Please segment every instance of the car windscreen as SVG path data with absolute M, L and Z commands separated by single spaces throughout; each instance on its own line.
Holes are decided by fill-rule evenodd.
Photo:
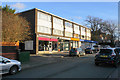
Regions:
M 76 51 L 77 49 L 76 48 L 72 48 L 71 51 Z
M 111 55 L 112 54 L 112 50 L 110 49 L 100 49 L 100 50 L 99 54 L 101 55 L 105 54 L 103 55 Z
M 92 49 L 90 48 L 85 48 L 88 49 Z

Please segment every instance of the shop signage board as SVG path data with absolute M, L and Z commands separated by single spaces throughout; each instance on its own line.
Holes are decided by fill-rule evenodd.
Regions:
M 45 35 L 38 34 L 37 38 L 38 37 L 44 37 L 49 38 L 53 38 L 57 39 L 58 37 Z
M 76 41 L 81 41 L 77 38 L 71 38 L 71 40 Z
M 70 38 L 60 37 L 60 39 L 68 40 L 72 40 Z
M 43 37 L 50 38 L 59 39 L 57 38 L 67 40 L 71 40 L 71 38 L 59 37 L 51 36 L 39 34 L 38 35 L 37 37 Z
M 56 41 L 57 43 L 58 39 L 51 38 L 39 37 L 38 36 L 38 40 L 47 41 Z

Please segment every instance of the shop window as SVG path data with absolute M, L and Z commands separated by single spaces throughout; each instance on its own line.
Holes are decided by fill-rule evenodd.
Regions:
M 49 41 L 39 41 L 39 51 L 49 51 Z
M 53 51 L 57 51 L 58 50 L 57 47 L 57 42 L 52 42 L 52 49 Z

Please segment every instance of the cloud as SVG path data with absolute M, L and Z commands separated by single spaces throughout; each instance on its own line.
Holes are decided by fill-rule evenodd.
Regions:
M 79 16 L 71 16 L 73 17 L 69 17 L 67 18 L 73 21 L 76 20 L 81 20 L 83 18 Z
M 78 16 L 74 16 L 75 19 L 82 19 L 82 17 Z
M 22 3 L 17 3 L 10 6 L 20 10 L 25 8 L 26 6 Z

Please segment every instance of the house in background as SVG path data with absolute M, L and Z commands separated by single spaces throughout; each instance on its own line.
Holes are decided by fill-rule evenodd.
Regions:
M 36 8 L 29 10 L 19 13 L 17 13 L 21 16 L 22 16 L 28 20 L 30 24 L 32 35 L 32 42 L 27 45 L 33 48 L 31 50 L 27 49 L 33 53 L 39 54 L 40 53 L 59 52 L 57 51 L 68 51 L 72 48 L 70 47 L 77 47 L 77 48 L 81 46 L 81 45 L 85 45 L 90 46 L 93 41 L 91 41 L 91 29 L 74 22 L 68 20 L 55 15 L 44 11 Z M 31 44 L 32 44 L 32 46 L 28 45 Z

